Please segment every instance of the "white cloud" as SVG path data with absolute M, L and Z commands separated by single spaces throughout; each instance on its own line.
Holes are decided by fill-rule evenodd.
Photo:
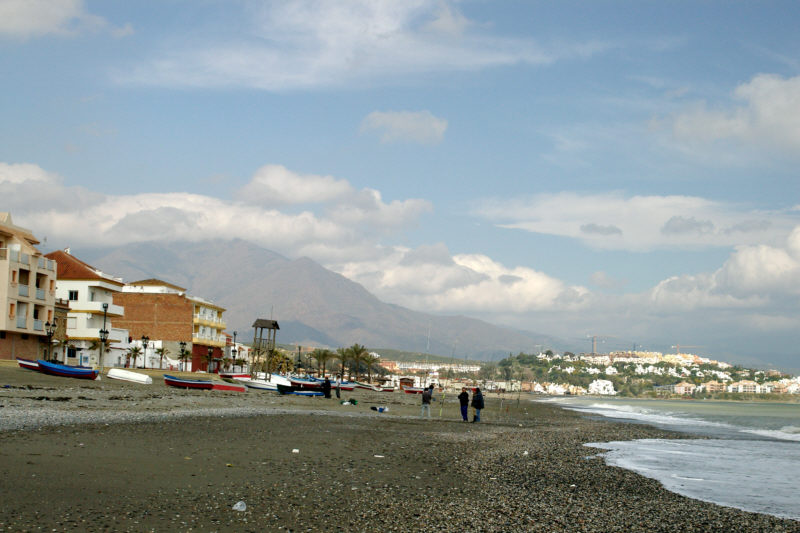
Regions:
M 648 250 L 730 246 L 761 243 L 777 244 L 800 220 L 798 213 L 790 209 L 783 212 L 762 211 L 691 196 L 625 196 L 619 193 L 585 194 L 564 192 L 553 194 L 543 194 L 526 198 L 496 199 L 484 202 L 475 212 L 503 227 L 578 239 L 592 247 L 602 249 L 642 251 Z
M 56 184 L 61 183 L 61 177 L 56 174 L 46 171 L 37 165 L 25 163 L 17 164 L 9 164 L 0 162 L 0 184 L 6 183 L 17 184 L 28 182 L 40 182 L 43 184 Z
M 787 79 L 777 75 L 767 74 L 760 74 L 735 89 L 732 98 L 742 104 L 720 109 L 709 109 L 705 103 L 696 104 L 694 108 L 675 115 L 671 119 L 673 133 L 677 139 L 689 142 L 701 141 L 706 142 L 729 139 L 756 145 L 769 145 L 795 153 L 800 146 L 800 76 Z
M 108 29 L 114 36 L 121 37 L 132 34 L 134 30 L 129 23 L 121 27 L 115 27 L 102 17 L 89 13 L 86 8 L 84 0 L 1 0 L 0 5 L 0 35 L 4 35 L 14 38 L 26 38 L 37 37 L 49 34 L 60 35 L 73 35 L 82 31 L 90 31 Z
M 333 201 L 352 194 L 352 187 L 344 180 L 338 180 L 330 176 L 305 175 L 293 172 L 280 165 L 266 165 L 257 170 L 250 182 L 240 190 L 240 197 L 250 203 L 261 203 L 267 205 L 322 203 Z
M 442 140 L 448 125 L 447 120 L 436 117 L 428 111 L 412 112 L 408 111 L 396 112 L 382 112 L 376 111 L 369 114 L 362 122 L 360 128 L 362 132 L 376 131 L 380 134 L 383 143 L 400 142 L 413 142 L 423 144 L 436 144 Z
M 562 58 L 584 58 L 607 49 L 603 43 L 558 44 L 549 50 L 530 39 L 500 37 L 485 33 L 486 24 L 473 24 L 458 10 L 455 2 L 444 0 L 340 0 L 332 3 L 313 0 L 298 0 L 291 2 L 274 2 L 252 5 L 242 24 L 250 28 L 210 42 L 207 34 L 200 38 L 180 38 L 181 46 L 165 45 L 161 55 L 144 64 L 119 72 L 116 77 L 118 82 L 151 85 L 206 87 L 246 87 L 277 91 L 301 88 L 333 87 L 384 83 L 388 80 L 407 80 L 409 76 L 434 72 L 455 72 L 518 64 L 545 65 Z
M 432 209 L 430 203 L 421 199 L 409 199 L 384 202 L 379 192 L 369 189 L 354 191 L 347 181 L 325 176 L 303 175 L 276 165 L 261 167 L 244 189 L 246 201 L 229 201 L 197 194 L 179 193 L 147 193 L 131 195 L 111 195 L 63 185 L 60 177 L 33 164 L 0 164 L 0 198 L 7 199 L 16 221 L 54 239 L 74 245 L 107 246 L 153 240 L 186 240 L 243 238 L 287 255 L 309 255 L 321 262 L 340 261 L 345 257 L 369 260 L 380 253 L 379 239 L 417 224 L 418 217 Z M 301 200 L 315 208 L 296 212 L 281 210 L 281 204 L 270 200 L 272 193 L 283 194 L 284 203 Z
M 505 312 L 524 313 L 548 309 L 572 309 L 582 307 L 590 293 L 583 287 L 567 285 L 561 281 L 529 268 L 521 267 L 509 268 L 481 254 L 460 254 L 452 257 L 443 244 L 411 250 L 397 248 L 378 261 L 345 263 L 334 267 L 342 274 L 365 285 L 368 289 L 383 299 L 416 309 L 443 312 L 460 312 L 490 314 Z

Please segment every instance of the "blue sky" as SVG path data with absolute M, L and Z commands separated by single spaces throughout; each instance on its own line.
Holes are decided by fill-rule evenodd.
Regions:
M 0 0 L 0 71 L 4 80 L 0 111 L 0 207 L 53 246 L 92 247 L 160 239 L 246 238 L 289 257 L 307 256 L 365 286 L 383 300 L 424 311 L 475 316 L 497 323 L 580 341 L 592 335 L 607 337 L 601 348 L 641 347 L 668 352 L 678 343 L 710 357 L 798 368 L 800 251 L 797 166 L 800 154 L 800 6 L 794 2 L 577 2 L 408 0 L 403 2 L 302 0 L 293 2 Z

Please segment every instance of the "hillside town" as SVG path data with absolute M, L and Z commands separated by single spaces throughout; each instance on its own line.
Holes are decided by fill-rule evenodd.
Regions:
M 14 224 L 9 213 L 0 213 L 0 296 L 7 311 L 0 316 L 0 359 L 28 358 L 56 361 L 66 365 L 102 368 L 127 367 L 167 369 L 191 372 L 247 371 L 254 349 L 234 331 L 228 333 L 222 306 L 200 296 L 188 294 L 187 289 L 165 280 L 147 279 L 128 282 L 87 264 L 66 249 L 43 254 L 36 247 L 42 243 L 29 230 Z M 596 354 L 555 353 L 550 350 L 536 354 L 511 356 L 497 363 L 390 361 L 373 352 L 356 364 L 365 365 L 365 373 L 391 386 L 421 387 L 430 384 L 452 389 L 479 384 L 487 391 L 561 395 L 671 395 L 701 397 L 720 395 L 771 395 L 800 393 L 800 378 L 788 376 L 776 370 L 751 370 L 691 354 L 636 351 Z M 286 369 L 315 373 L 319 372 L 320 349 L 298 347 L 276 349 L 287 362 Z

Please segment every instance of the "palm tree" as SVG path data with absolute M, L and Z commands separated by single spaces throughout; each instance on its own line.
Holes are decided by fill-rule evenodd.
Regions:
M 179 361 L 181 361 L 182 365 L 182 372 L 185 368 L 185 362 L 191 359 L 191 352 L 187 350 L 184 348 L 182 348 L 180 353 L 179 354 Z
M 344 372 L 347 361 L 351 359 L 351 355 L 348 348 L 338 348 L 335 353 L 332 357 L 340 361 L 340 381 L 342 381 L 344 376 Z
M 168 349 L 164 347 L 160 347 L 155 350 L 155 353 L 160 356 L 159 367 L 160 369 L 163 368 L 163 358 L 171 352 Z
M 137 346 L 133 346 L 128 349 L 126 356 L 126 367 L 129 367 L 130 359 L 133 358 L 133 363 L 132 368 L 136 368 L 136 361 L 138 357 L 142 352 L 141 347 Z
M 368 382 L 372 382 L 371 372 L 373 367 L 380 359 L 379 357 L 371 353 L 367 353 L 364 357 L 364 362 L 366 365 L 368 376 Z
M 365 361 L 368 354 L 367 349 L 362 345 L 356 344 L 347 349 L 349 350 L 351 360 L 355 366 L 356 374 L 356 381 L 358 381 L 361 363 Z
M 318 374 L 321 378 L 324 376 L 326 369 L 326 365 L 329 360 L 336 356 L 330 350 L 326 349 L 321 349 L 319 348 L 310 353 L 311 357 L 317 361 L 318 365 Z

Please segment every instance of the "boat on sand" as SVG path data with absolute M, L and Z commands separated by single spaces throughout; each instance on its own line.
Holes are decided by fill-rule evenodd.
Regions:
M 213 382 L 209 380 L 197 380 L 187 379 L 165 374 L 164 377 L 165 385 L 180 388 L 209 390 L 213 389 Z
M 38 365 L 37 361 L 17 357 L 16 359 L 20 367 L 26 369 L 34 371 L 40 371 L 39 365 Z
M 70 377 L 74 378 L 95 380 L 99 374 L 99 370 L 85 367 L 75 367 L 56 363 L 52 363 L 42 360 L 36 360 L 40 371 L 46 374 L 63 377 Z
M 139 373 L 118 368 L 112 368 L 107 373 L 107 377 L 113 379 L 126 381 L 143 384 L 152 384 L 153 380 L 149 375 Z

